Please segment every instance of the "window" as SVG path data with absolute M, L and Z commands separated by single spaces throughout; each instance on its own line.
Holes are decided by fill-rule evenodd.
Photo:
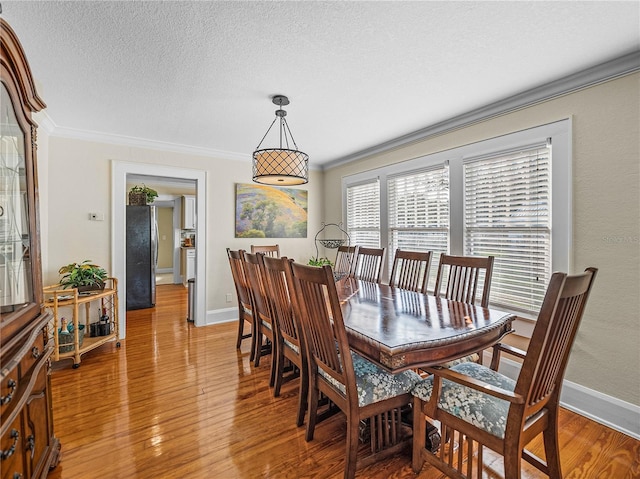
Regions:
M 429 287 L 434 288 L 439 255 L 448 251 L 449 224 L 449 170 L 447 164 L 442 164 L 429 169 L 400 175 L 390 176 L 387 181 L 388 187 L 389 249 L 389 268 L 391 267 L 396 249 L 414 251 L 433 252 L 429 282 Z
M 556 122 L 459 147 L 343 178 L 344 211 L 352 244 L 387 247 L 390 259 L 382 277 L 387 277 L 396 248 L 434 252 L 429 287 L 433 288 L 440 253 L 459 255 L 495 256 L 490 304 L 498 309 L 516 311 L 520 316 L 536 317 L 552 271 L 569 271 L 569 252 L 571 232 L 571 163 L 570 119 Z
M 370 247 L 380 247 L 380 196 L 379 181 L 376 179 L 367 183 L 354 185 L 347 188 L 347 231 L 350 237 L 351 245 L 356 245 Z
M 550 250 L 551 246 L 550 175 L 550 148 L 540 147 L 484 159 L 464 161 L 464 193 L 465 255 L 486 256 L 493 255 L 495 259 L 491 285 L 491 303 L 498 305 L 505 305 L 527 311 L 538 311 L 542 303 L 551 272 Z

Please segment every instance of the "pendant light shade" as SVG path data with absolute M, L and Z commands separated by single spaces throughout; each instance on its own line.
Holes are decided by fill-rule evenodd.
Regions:
M 257 183 L 278 186 L 288 186 L 304 184 L 308 183 L 308 155 L 298 149 L 285 118 L 286 112 L 281 107 L 289 104 L 287 96 L 278 95 L 273 97 L 272 102 L 280 107 L 276 112 L 276 117 L 265 134 L 257 148 L 253 153 L 253 181 Z M 260 148 L 274 123 L 279 120 L 280 143 L 278 148 Z M 288 147 L 290 138 L 293 148 Z

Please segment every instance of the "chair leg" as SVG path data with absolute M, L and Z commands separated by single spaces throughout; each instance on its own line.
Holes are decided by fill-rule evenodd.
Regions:
M 553 408 L 556 410 L 550 410 L 547 428 L 543 432 L 543 438 L 548 474 L 550 479 L 561 479 L 562 477 L 558 443 L 558 427 L 557 408 Z
M 298 414 L 296 424 L 299 427 L 303 425 L 305 413 L 308 407 L 307 403 L 309 391 L 309 378 L 308 373 L 304 364 L 300 369 L 300 385 L 299 389 L 298 410 Z
M 521 459 L 522 447 L 517 440 L 515 445 L 505 441 L 504 462 L 504 470 L 505 478 L 514 479 L 521 479 Z
M 416 474 L 420 472 L 424 464 L 423 453 L 426 443 L 426 416 L 423 414 L 421 406 L 422 401 L 418 398 L 414 398 L 413 409 L 413 436 L 412 441 L 413 445 L 412 460 L 412 469 Z
M 244 316 L 244 312 L 240 306 L 239 311 L 239 315 L 238 334 L 237 338 L 236 349 L 240 349 L 242 340 L 244 336 L 244 323 L 245 321 Z
M 273 391 L 274 397 L 279 397 L 281 388 L 283 382 L 284 366 L 284 357 L 283 350 L 284 346 L 279 339 L 278 342 L 277 351 L 272 352 L 273 356 L 272 375 L 274 375 L 273 369 L 275 366 L 275 374 L 273 386 L 275 390 Z
M 272 341 L 271 360 L 270 375 L 269 386 L 272 387 L 275 385 L 276 377 L 276 364 L 278 360 L 278 357 L 281 353 L 281 348 L 280 348 L 277 340 L 274 337 Z
M 250 361 L 254 361 L 255 360 L 257 344 L 258 330 L 255 318 L 252 317 L 251 325 L 252 331 L 251 340 L 251 344 Z
M 315 426 L 317 418 L 318 398 L 319 392 L 317 386 L 313 385 L 310 385 L 309 393 L 308 406 L 309 413 L 308 416 L 306 432 L 306 442 L 313 440 Z
M 355 475 L 357 463 L 357 453 L 359 445 L 359 422 L 357 418 L 349 417 L 347 419 L 346 458 L 344 479 L 353 479 Z

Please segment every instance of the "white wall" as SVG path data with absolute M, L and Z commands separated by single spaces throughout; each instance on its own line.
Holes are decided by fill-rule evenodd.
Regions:
M 89 259 L 108 268 L 112 264 L 111 251 L 111 160 L 146 163 L 207 171 L 207 226 L 206 265 L 207 279 L 206 308 L 209 313 L 235 307 L 235 292 L 226 255 L 226 247 L 250 249 L 251 239 L 234 239 L 235 213 L 235 183 L 251 183 L 251 161 L 226 160 L 188 154 L 161 151 L 89 141 L 50 136 L 44 140 L 48 145 L 47 151 L 40 151 L 40 163 L 47 163 L 39 170 L 43 260 L 43 276 L 45 284 L 56 283 L 59 277 L 57 273 L 59 267 L 72 261 Z M 304 239 L 269 239 L 280 244 L 282 254 L 304 262 L 315 253 L 313 238 L 322 221 L 322 173 L 311 171 L 309 184 L 299 187 L 309 191 L 308 237 Z M 105 221 L 89 221 L 88 212 L 104 212 Z M 232 293 L 233 303 L 226 303 L 226 293 Z
M 463 128 L 349 164 L 336 167 L 326 171 L 323 196 L 327 212 L 341 211 L 341 181 L 344 176 L 389 164 L 395 163 L 570 117 L 573 121 L 573 237 L 570 263 L 572 272 L 578 272 L 589 266 L 599 267 L 599 274 L 572 352 L 566 376 L 572 382 L 640 406 L 640 269 L 640 74 L 636 73 Z

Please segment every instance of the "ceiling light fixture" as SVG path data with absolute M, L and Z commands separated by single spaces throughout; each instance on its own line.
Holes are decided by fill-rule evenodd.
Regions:
M 276 117 L 263 137 L 253 154 L 253 181 L 257 183 L 278 186 L 287 186 L 304 184 L 308 183 L 308 155 L 298 149 L 285 117 L 287 113 L 282 108 L 290 103 L 288 98 L 283 95 L 277 95 L 272 98 L 272 102 L 280 107 L 275 113 Z M 279 118 L 279 148 L 259 149 L 272 127 Z M 294 149 L 289 148 L 289 137 Z

